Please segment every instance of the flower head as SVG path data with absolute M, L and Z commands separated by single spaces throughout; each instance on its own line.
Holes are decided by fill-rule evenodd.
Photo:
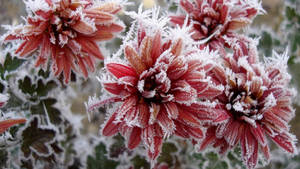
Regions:
M 124 42 L 124 49 L 125 61 L 118 61 L 111 59 L 105 63 L 106 76 L 100 80 L 105 90 L 114 96 L 106 100 L 89 104 L 88 108 L 93 108 L 101 103 L 114 102 L 121 102 L 121 105 L 109 117 L 102 131 L 103 135 L 110 136 L 119 132 L 126 138 L 128 147 L 132 149 L 138 146 L 142 140 L 148 151 L 148 155 L 152 161 L 159 155 L 162 144 L 164 138 L 174 134 L 186 138 L 193 138 L 197 139 L 202 138 L 203 134 L 201 127 L 201 122 L 214 120 L 217 116 L 217 113 L 208 111 L 214 106 L 209 103 L 200 103 L 196 100 L 199 98 L 205 99 L 213 97 L 221 93 L 221 89 L 216 87 L 210 86 L 210 81 L 205 77 L 205 73 L 210 69 L 212 64 L 203 58 L 213 55 L 206 50 L 201 52 L 198 48 L 192 47 L 187 39 L 187 41 L 174 35 L 179 32 L 174 30 L 166 31 L 159 26 L 155 25 L 151 28 L 143 18 L 137 25 L 137 32 L 132 41 Z
M 97 44 L 100 41 L 112 39 L 115 33 L 123 30 L 123 26 L 115 22 L 115 18 L 114 15 L 121 10 L 121 6 L 113 2 L 105 2 L 99 3 L 89 0 L 29 0 L 24 2 L 29 10 L 29 14 L 26 19 L 26 24 L 12 28 L 4 37 L 5 42 L 19 39 L 23 41 L 15 52 L 17 54 L 22 57 L 26 56 L 39 49 L 38 53 L 38 57 L 36 62 L 36 66 L 42 65 L 46 63 L 49 58 L 52 62 L 52 69 L 56 76 L 63 72 L 65 81 L 67 84 L 70 77 L 71 69 L 75 71 L 79 67 L 84 76 L 88 77 L 88 70 L 94 71 L 95 67 L 95 59 L 103 59 L 103 56 Z
M 189 16 L 189 24 L 193 25 L 192 33 L 193 33 L 192 37 L 197 41 L 202 42 L 200 43 L 207 42 L 200 46 L 205 48 L 207 45 L 213 50 L 222 49 L 225 43 L 224 36 L 235 37 L 234 31 L 244 27 L 252 22 L 252 19 L 262 10 L 261 5 L 257 0 L 180 0 L 180 5 L 183 9 Z M 177 16 L 171 16 L 171 22 L 179 25 L 183 25 L 186 17 L 185 15 L 179 15 Z
M 224 85 L 224 92 L 215 98 L 220 102 L 216 106 L 224 112 L 227 119 L 221 123 L 208 128 L 205 138 L 200 145 L 200 149 L 204 149 L 207 145 L 211 144 L 215 147 L 219 147 L 221 153 L 240 144 L 243 160 L 245 164 L 249 168 L 254 168 L 257 163 L 259 149 L 268 160 L 270 156 L 267 141 L 267 137 L 269 138 L 284 150 L 292 154 L 296 153 L 295 143 L 296 141 L 294 136 L 290 134 L 288 122 L 294 117 L 294 111 L 292 107 L 292 99 L 295 94 L 294 90 L 289 87 L 290 77 L 287 71 L 287 57 L 278 55 L 272 59 L 269 59 L 263 64 L 257 61 L 252 52 L 249 52 L 250 55 L 233 57 L 229 56 L 221 58 L 222 65 L 216 66 L 209 73 L 215 83 Z M 248 49 L 252 51 L 256 49 Z

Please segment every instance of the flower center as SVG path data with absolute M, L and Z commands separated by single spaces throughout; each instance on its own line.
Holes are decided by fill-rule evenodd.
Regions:
M 228 98 L 228 102 L 226 105 L 226 109 L 230 111 L 234 119 L 237 120 L 243 121 L 255 126 L 255 121 L 257 120 L 261 120 L 263 116 L 257 112 L 259 112 L 259 105 L 258 105 L 256 97 L 248 91 L 244 89 L 239 89 L 238 87 L 233 89 L 226 93 L 226 94 Z
M 77 36 L 76 31 L 74 31 L 71 27 L 76 21 L 77 20 L 77 16 L 71 16 L 71 12 L 73 12 L 69 9 L 65 9 L 64 11 L 59 11 L 53 15 L 50 21 L 51 27 L 49 28 L 50 38 L 51 43 L 58 45 L 56 44 L 58 44 L 62 47 L 66 44 L 68 43 L 69 38 L 73 39 L 74 38 Z
M 157 73 L 158 72 L 153 72 L 153 70 L 149 70 L 151 71 L 146 71 L 142 74 L 138 83 L 138 89 L 141 95 L 144 99 L 146 101 L 150 103 L 152 102 L 156 103 L 160 103 L 169 100 L 171 96 L 167 94 L 170 88 L 170 83 L 171 83 L 169 79 L 164 71 Z

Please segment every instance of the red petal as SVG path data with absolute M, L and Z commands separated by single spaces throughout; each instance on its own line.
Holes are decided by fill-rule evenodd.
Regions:
M 279 146 L 288 152 L 292 154 L 295 154 L 296 150 L 295 149 L 295 143 L 293 139 L 287 134 L 283 133 L 282 133 L 280 134 L 279 134 L 273 137 L 271 137 L 274 142 L 278 144 L 278 146 Z
M 133 149 L 138 146 L 141 140 L 141 130 L 142 132 L 141 128 L 137 127 L 136 127 L 132 128 L 132 129 L 128 142 L 128 147 L 129 149 Z
M 200 147 L 199 151 L 200 149 L 200 151 L 204 150 L 207 146 L 211 144 L 217 139 L 215 135 L 215 129 L 217 128 L 213 127 L 211 127 L 207 129 L 205 137 L 202 141 Z
M 105 136 L 111 136 L 117 133 L 119 129 L 119 124 L 121 123 L 114 123 L 115 119 L 117 115 L 117 113 L 114 113 L 109 119 L 106 123 L 105 127 L 103 128 L 102 133 Z
M 184 19 L 185 21 L 186 16 L 170 16 L 171 19 L 170 20 L 172 23 L 177 24 L 181 26 L 184 24 Z
M 169 118 L 167 113 L 165 109 L 161 109 L 161 111 L 159 112 L 157 116 L 157 120 L 159 124 L 163 130 L 165 135 L 168 136 L 172 134 L 173 134 L 173 132 L 175 128 L 175 126 L 172 120 Z
M 98 25 L 96 26 L 99 31 L 103 31 L 116 32 L 121 32 L 124 28 L 123 26 L 113 23 L 109 25 Z
M 21 56 L 26 56 L 34 51 L 38 48 L 41 43 L 42 45 L 42 36 L 35 36 L 37 37 L 32 37 L 22 43 L 19 48 L 15 51 L 15 53 L 20 55 Z
M 188 133 L 192 136 L 198 139 L 204 138 L 203 137 L 204 135 L 202 130 L 199 128 L 188 127 L 186 128 Z
M 253 135 L 256 139 L 262 146 L 266 146 L 267 143 L 266 140 L 264 132 L 259 123 L 256 122 L 256 128 L 251 126 L 250 129 Z
M 26 119 L 10 119 L 6 120 L 0 121 L 0 134 L 2 134 L 6 130 L 12 126 L 17 124 L 21 124 L 26 122 Z
M 138 121 L 142 128 L 143 127 L 144 127 L 148 125 L 150 116 L 149 108 L 147 104 L 145 103 L 140 103 L 139 105 L 138 103 L 137 111 Z
M 188 125 L 195 126 L 199 126 L 200 124 L 197 118 L 191 113 L 187 111 L 179 111 L 178 121 L 179 120 L 186 122 Z
M 153 66 L 153 60 L 151 56 L 152 47 L 153 43 L 152 39 L 149 37 L 147 36 L 142 40 L 140 49 L 141 53 L 141 58 L 144 62 L 148 68 Z
M 174 94 L 174 98 L 176 102 L 186 104 L 190 104 L 194 102 L 194 101 L 197 97 L 197 91 L 189 85 L 186 81 L 182 80 L 180 80 L 172 84 L 172 93 Z
M 125 56 L 130 63 L 132 67 L 136 70 L 137 74 L 141 74 L 145 69 L 146 71 L 146 66 L 137 53 L 132 47 L 128 46 L 126 46 L 125 49 Z
M 91 38 L 96 41 L 100 41 L 109 40 L 113 38 L 114 36 L 111 32 L 107 31 L 99 30 L 97 31 L 91 35 Z
M 168 103 L 163 104 L 168 114 L 168 117 L 172 119 L 176 119 L 179 113 L 176 103 L 170 102 L 166 102 Z
M 89 24 L 91 23 L 87 23 L 84 21 L 80 20 L 78 21 L 73 25 L 72 26 L 73 29 L 78 32 L 83 34 L 88 35 L 94 33 L 96 31 L 94 27 L 91 25 Z
M 126 76 L 131 76 L 135 77 L 137 76 L 136 72 L 132 67 L 123 65 L 122 64 L 114 63 L 110 63 L 105 65 L 109 72 L 112 73 L 115 77 L 120 78 Z
M 95 42 L 92 41 L 87 39 L 88 38 L 78 38 L 77 41 L 82 47 L 82 51 L 83 51 L 94 56 L 99 59 L 103 60 L 104 58 L 98 46 Z
M 154 144 L 153 142 L 154 147 L 154 151 L 148 150 L 148 155 L 151 160 L 155 160 L 158 156 L 161 150 L 162 145 L 163 141 L 164 140 L 160 137 L 154 137 Z
M 115 95 L 119 95 L 123 90 L 124 92 L 124 86 L 120 85 L 117 83 L 103 83 L 103 85 L 105 89 L 106 90 L 111 93 Z
M 84 10 L 84 14 L 85 13 L 87 17 L 94 19 L 95 24 L 101 24 L 105 23 L 110 22 L 113 20 L 113 15 L 99 10 L 91 9 L 87 9 L 89 10 Z
M 175 134 L 181 137 L 185 138 L 189 138 L 189 134 L 185 129 L 184 125 L 177 121 L 174 121 L 174 122 L 176 126 L 175 130 Z
M 154 63 L 159 56 L 160 56 L 161 52 L 161 33 L 159 32 L 157 32 L 153 40 L 154 44 L 153 42 L 152 49 L 152 53 L 151 54 L 154 61 Z

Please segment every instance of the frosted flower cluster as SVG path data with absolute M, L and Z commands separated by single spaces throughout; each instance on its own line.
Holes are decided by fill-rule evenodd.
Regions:
M 80 69 L 84 76 L 88 78 L 88 72 L 96 70 L 96 59 L 104 60 L 104 66 L 100 72 L 98 79 L 103 89 L 99 97 L 91 97 L 86 104 L 88 112 L 96 111 L 99 107 L 106 106 L 107 111 L 106 120 L 101 129 L 101 134 L 108 137 L 120 133 L 125 139 L 127 148 L 133 150 L 140 146 L 145 148 L 148 159 L 154 168 L 169 168 L 164 164 L 155 164 L 161 152 L 164 141 L 172 137 L 191 141 L 196 150 L 201 152 L 208 148 L 216 149 L 222 155 L 240 146 L 242 159 L 246 168 L 255 168 L 258 163 L 258 158 L 261 152 L 268 162 L 270 158 L 269 140 L 277 144 L 280 148 L 293 155 L 297 153 L 295 136 L 291 134 L 289 123 L 295 115 L 291 102 L 297 92 L 290 86 L 291 77 L 287 70 L 288 57 L 286 53 L 280 55 L 274 52 L 274 56 L 261 61 L 257 49 L 258 44 L 257 39 L 253 39 L 242 34 L 240 30 L 248 26 L 257 15 L 264 12 L 259 0 L 179 0 L 178 4 L 179 10 L 175 13 L 161 13 L 159 7 L 144 11 L 141 5 L 137 12 L 127 11 L 123 12 L 133 20 L 126 34 L 122 35 L 123 44 L 119 46 L 119 50 L 111 57 L 102 55 L 98 42 L 109 40 L 125 29 L 125 25 L 118 21 L 115 16 L 122 8 L 121 1 L 73 0 L 24 0 L 28 10 L 25 24 L 10 28 L 2 38 L 4 42 L 21 40 L 15 53 L 21 57 L 30 56 L 37 52 L 36 66 L 47 65 L 49 59 L 52 67 L 52 72 L 57 76 L 63 73 L 65 84 L 69 82 L 72 69 L 75 73 Z M 26 123 L 26 119 L 15 119 L 0 121 L 0 134 L 14 124 Z M 5 95 L 0 95 L 0 108 L 8 101 Z
M 257 40 L 236 33 L 235 31 L 246 26 L 261 9 L 260 2 L 240 1 L 213 1 L 199 0 L 195 1 L 181 0 L 180 5 L 191 15 L 170 16 L 168 21 L 163 17 L 158 17 L 158 9 L 151 10 L 134 14 L 130 11 L 129 15 L 136 19 L 131 29 L 133 33 L 129 32 L 122 49 L 125 59 L 110 58 L 106 61 L 104 70 L 100 80 L 104 88 L 111 96 L 100 100 L 91 99 L 87 105 L 89 111 L 104 104 L 120 102 L 119 106 L 108 117 L 102 131 L 102 135 L 109 136 L 120 133 L 126 138 L 128 148 L 133 149 L 142 142 L 147 150 L 150 160 L 155 160 L 160 153 L 163 140 L 173 135 L 192 140 L 196 145 L 197 151 L 202 151 L 210 145 L 214 148 L 218 149 L 221 155 L 240 145 L 242 152 L 242 159 L 247 168 L 255 168 L 258 162 L 258 156 L 261 151 L 268 161 L 270 156 L 267 138 L 271 140 L 288 153 L 293 154 L 297 153 L 295 136 L 290 133 L 288 123 L 294 116 L 294 111 L 292 107 L 292 99 L 296 92 L 289 87 L 290 77 L 287 71 L 287 55 L 281 56 L 277 54 L 264 62 L 259 61 L 257 49 Z M 171 22 L 177 24 L 173 28 L 167 25 Z M 226 48 L 232 49 L 227 51 Z

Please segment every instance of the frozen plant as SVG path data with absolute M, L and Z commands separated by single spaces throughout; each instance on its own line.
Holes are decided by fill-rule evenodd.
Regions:
M 28 14 L 25 25 L 20 25 L 13 27 L 8 26 L 8 33 L 2 37 L 5 42 L 14 41 L 18 39 L 23 41 L 22 42 L 14 53 L 22 57 L 30 56 L 34 51 L 38 51 L 36 66 L 45 65 L 49 59 L 51 60 L 52 70 L 57 77 L 62 71 L 64 75 L 65 83 L 68 83 L 70 78 L 71 70 L 78 71 L 78 67 L 86 78 L 88 75 L 88 70 L 94 71 L 96 59 L 104 60 L 104 57 L 97 43 L 101 41 L 112 39 L 115 33 L 121 32 L 123 29 L 123 25 L 116 21 L 115 14 L 121 10 L 121 5 L 113 2 L 103 2 L 99 3 L 89 0 L 28 0 L 23 2 L 25 2 Z
M 4 26 L 8 31 L 0 38 L 4 55 L 1 59 L 0 72 L 0 168 L 27 169 L 54 168 L 79 169 L 203 169 L 257 168 L 266 167 L 274 168 L 272 164 L 300 168 L 296 135 L 297 117 L 293 122 L 297 105 L 293 105 L 296 94 L 297 75 L 289 70 L 296 61 L 298 36 L 296 32 L 289 43 L 284 30 L 281 34 L 270 33 L 269 45 L 267 37 L 258 35 L 264 27 L 251 30 L 250 24 L 261 25 L 255 18 L 264 12 L 262 0 L 143 0 L 141 5 L 139 0 L 24 0 L 27 13 L 22 24 L 14 26 Z M 285 27 L 298 27 L 293 21 L 300 21 L 297 7 L 287 9 L 286 15 L 290 22 L 285 22 Z M 290 44 L 291 52 L 269 54 L 275 49 L 281 52 Z M 277 150 L 284 150 L 278 156 Z M 273 48 L 276 43 L 281 48 Z M 264 54 L 261 49 L 270 52 Z
M 265 60 L 265 63 L 259 63 L 256 50 L 255 41 L 253 40 L 252 44 L 248 44 L 248 55 L 239 55 L 235 54 L 234 57 L 229 55 L 220 59 L 219 63 L 209 73 L 215 83 L 219 85 L 223 85 L 224 89 L 223 93 L 215 98 L 218 102 L 217 108 L 224 110 L 227 117 L 224 122 L 219 124 L 210 126 L 207 130 L 206 135 L 200 146 L 201 151 L 210 144 L 219 148 L 221 154 L 223 154 L 230 149 L 234 148 L 239 144 L 241 148 L 243 161 L 248 168 L 255 168 L 257 163 L 259 150 L 262 151 L 266 159 L 270 159 L 269 145 L 267 141 L 267 136 L 280 147 L 287 152 L 291 154 L 296 154 L 297 152 L 295 136 L 290 133 L 288 124 L 295 115 L 292 105 L 292 100 L 296 94 L 294 89 L 289 87 L 289 83 L 291 78 L 287 71 L 287 58 L 286 53 L 282 55 L 274 54 L 274 56 Z
M 209 46 L 211 50 L 218 50 L 221 54 L 226 55 L 225 48 L 233 48 L 226 42 L 225 38 L 236 38 L 240 36 L 236 31 L 242 28 L 244 28 L 251 23 L 254 17 L 258 14 L 262 13 L 263 11 L 261 4 L 258 0 L 180 0 L 179 6 L 184 10 L 184 13 L 178 13 L 176 16 L 175 14 L 170 16 L 172 23 L 177 24 L 182 26 L 187 14 L 189 18 L 189 23 L 194 28 L 190 31 L 194 34 L 192 36 L 196 41 L 200 41 L 200 48 L 203 48 Z

